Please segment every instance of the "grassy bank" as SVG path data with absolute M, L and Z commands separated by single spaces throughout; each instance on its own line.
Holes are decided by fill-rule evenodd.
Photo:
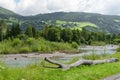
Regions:
M 42 64 L 30 65 L 24 68 L 8 68 L 1 64 L 0 71 L 0 80 L 99 80 L 107 76 L 109 76 L 115 74 L 120 73 L 120 61 L 113 63 L 100 64 L 98 65 L 85 66 L 81 66 L 74 68 L 69 69 L 71 70 L 65 71 L 60 70 L 62 69 L 57 69 L 45 68 L 40 65 Z M 117 53 L 111 56 L 116 57 L 120 59 L 120 53 Z
M 75 43 L 74 42 L 70 44 L 69 43 L 59 42 L 51 42 L 46 40 L 42 38 L 36 39 L 32 38 L 24 39 L 26 40 L 21 40 L 18 38 L 13 38 L 15 39 L 5 40 L 1 42 L 0 43 L 0 54 L 9 54 L 13 53 L 11 54 L 16 53 L 20 53 L 35 52 L 46 52 L 61 51 L 75 51 L 77 49 L 78 45 Z

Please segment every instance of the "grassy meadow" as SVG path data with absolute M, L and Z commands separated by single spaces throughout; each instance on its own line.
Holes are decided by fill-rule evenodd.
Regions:
M 57 20 L 56 23 L 57 26 L 63 26 L 61 25 L 69 27 L 72 29 L 77 29 L 75 30 L 79 29 L 77 30 L 82 30 L 82 28 L 87 26 L 96 27 L 97 29 L 98 26 L 93 23 L 89 22 L 69 22 Z

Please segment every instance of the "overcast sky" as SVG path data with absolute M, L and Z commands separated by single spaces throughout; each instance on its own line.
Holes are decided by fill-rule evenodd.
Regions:
M 0 0 L 0 6 L 6 8 L 22 15 L 33 15 L 41 13 L 60 12 L 58 11 L 71 12 L 84 12 L 97 13 L 106 14 L 119 15 L 120 13 L 120 0 Z

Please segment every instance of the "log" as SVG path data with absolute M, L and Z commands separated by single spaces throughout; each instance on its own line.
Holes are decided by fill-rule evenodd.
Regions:
M 112 58 L 101 60 L 90 60 L 80 59 L 74 63 L 70 64 L 64 64 L 57 61 L 53 60 L 49 57 L 45 57 L 45 61 L 49 62 L 50 63 L 55 64 L 59 66 L 59 68 L 62 68 L 62 70 L 67 70 L 73 67 L 76 67 L 82 65 L 93 65 L 106 63 L 110 63 L 119 61 L 119 59 L 117 58 Z

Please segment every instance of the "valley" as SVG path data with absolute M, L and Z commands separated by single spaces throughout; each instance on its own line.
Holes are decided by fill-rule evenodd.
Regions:
M 105 15 L 96 13 L 74 12 L 57 12 L 40 14 L 28 16 L 24 16 L 11 11 L 4 8 L 0 7 L 0 80 L 100 80 L 106 77 L 111 75 L 120 73 L 120 60 L 119 62 L 120 56 L 120 16 L 116 15 Z M 67 70 L 63 70 L 62 68 L 63 67 Z M 75 66 L 78 65 L 79 63 L 79 66 Z

